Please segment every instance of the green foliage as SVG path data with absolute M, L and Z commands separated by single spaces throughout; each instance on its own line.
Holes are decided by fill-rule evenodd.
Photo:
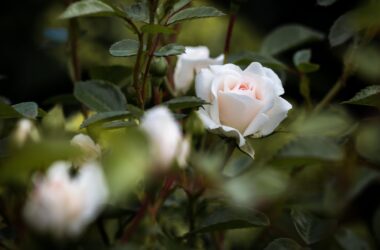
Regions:
M 27 118 L 34 119 L 39 115 L 39 111 L 38 106 L 35 102 L 25 102 L 21 103 L 13 105 L 13 107 L 14 109 L 25 117 Z
M 253 52 L 249 51 L 244 51 L 246 52 L 242 52 L 230 55 L 228 59 L 230 63 L 236 64 L 244 66 L 248 66 L 251 62 L 255 61 L 260 63 L 265 66 L 276 69 L 285 69 L 288 67 L 280 61 L 271 56 L 263 54 Z
M 359 154 L 370 161 L 376 163 L 380 163 L 380 154 L 379 156 L 380 148 L 380 144 L 378 139 L 380 136 L 380 126 L 379 128 L 378 123 L 375 122 L 373 123 L 369 123 L 364 126 L 360 129 L 356 138 L 356 147 Z
M 321 6 L 329 6 L 335 3 L 337 0 L 317 0 L 317 4 Z
M 125 13 L 127 16 L 129 18 L 135 21 L 139 21 L 145 23 L 149 23 L 149 9 L 146 3 L 139 1 L 141 2 L 137 2 L 131 5 L 126 8 Z
M 341 16 L 336 20 L 331 28 L 328 36 L 330 44 L 333 47 L 340 45 L 344 43 L 353 37 L 358 31 L 358 30 L 354 25 L 353 21 L 352 20 L 352 13 L 350 12 Z
M 207 104 L 205 101 L 197 97 L 193 96 L 183 96 L 175 98 L 174 98 L 164 103 L 166 105 L 171 109 L 173 110 L 190 108 L 194 108 L 199 107 L 205 104 Z
M 111 83 L 99 80 L 91 80 L 89 81 L 79 82 L 75 83 L 74 94 L 77 99 L 88 107 L 98 112 L 111 111 L 116 111 L 125 110 L 127 103 L 126 99 L 124 95 L 119 88 L 112 84 Z
M 178 11 L 178 12 L 171 16 L 167 22 L 170 25 L 189 20 L 193 19 L 204 18 L 213 17 L 217 17 L 225 15 L 224 13 L 212 7 L 194 7 L 190 8 L 187 8 L 183 10 Z
M 106 16 L 114 14 L 114 9 L 101 0 L 80 0 L 82 1 L 75 2 L 68 6 L 66 10 L 62 14 L 59 18 L 66 19 L 85 16 Z
M 347 101 L 342 102 L 348 104 L 360 105 L 376 107 L 376 108 L 380 109 L 380 86 L 378 85 L 373 85 L 367 87 L 363 89 L 354 96 L 354 97 Z
M 199 233 L 203 233 L 216 231 L 220 231 L 239 228 L 260 227 L 269 226 L 270 223 L 268 218 L 262 213 L 258 211 L 247 209 L 235 207 L 219 207 L 207 215 L 206 215 L 204 219 L 201 219 L 199 228 L 198 228 L 193 231 L 189 234 Z
M 110 54 L 116 57 L 126 57 L 133 56 L 137 55 L 139 46 L 139 42 L 135 40 L 127 39 L 120 41 L 115 43 L 111 46 L 109 50 Z
M 308 244 L 312 244 L 318 242 L 323 239 L 329 236 L 334 228 L 336 224 L 336 220 L 332 219 L 321 218 L 309 212 L 298 209 L 292 209 L 291 214 L 293 221 L 295 227 L 301 238 Z
M 131 113 L 128 111 L 110 111 L 108 112 L 103 112 L 95 114 L 88 118 L 81 124 L 81 128 L 85 128 L 89 126 L 114 120 L 118 120 L 122 118 L 125 118 L 131 116 Z
M 293 61 L 295 65 L 299 71 L 305 73 L 309 73 L 317 71 L 319 69 L 319 65 L 315 64 L 310 62 L 311 56 L 311 50 L 305 49 L 307 50 L 302 50 L 298 51 L 294 54 Z
M 97 79 L 106 81 L 114 83 L 116 83 L 120 86 L 125 85 L 125 84 L 127 80 L 132 74 L 132 69 L 129 67 L 124 66 L 120 65 L 113 65 L 109 66 L 96 66 L 89 69 L 89 72 L 91 79 Z
M 298 243 L 293 240 L 289 238 L 279 238 L 274 240 L 263 250 L 301 250 L 303 249 Z
M 185 52 L 185 47 L 182 45 L 175 44 L 171 43 L 172 44 L 168 44 L 162 47 L 157 51 L 153 54 L 158 57 L 159 57 L 179 55 Z
M 147 24 L 143 26 L 142 25 L 141 30 L 142 32 L 152 34 L 164 34 L 166 35 L 175 33 L 175 32 L 172 28 L 157 24 Z
M 316 41 L 321 41 L 325 36 L 321 33 L 304 26 L 296 24 L 281 26 L 266 36 L 264 40 L 261 49 L 261 53 L 273 56 L 294 48 L 306 43 Z

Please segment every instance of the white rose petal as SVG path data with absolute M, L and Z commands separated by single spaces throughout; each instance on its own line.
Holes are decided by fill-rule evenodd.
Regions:
M 185 53 L 179 56 L 177 62 L 174 73 L 174 80 L 175 88 L 176 92 L 182 94 L 187 92 L 191 87 L 192 81 L 193 83 L 195 73 L 199 72 L 203 68 L 205 68 L 211 65 L 223 64 L 224 56 L 222 55 L 214 59 L 209 57 L 209 51 L 207 47 L 203 46 L 197 47 L 186 47 Z
M 33 122 L 27 119 L 21 119 L 17 122 L 16 129 L 13 134 L 13 138 L 17 146 L 21 146 L 25 144 L 25 142 L 29 139 L 33 141 L 39 141 L 40 138 L 37 129 L 33 123 Z
M 24 208 L 24 218 L 32 227 L 41 232 L 46 233 L 50 233 L 59 238 L 67 236 L 77 236 L 97 217 L 105 203 L 108 195 L 108 190 L 104 176 L 101 167 L 96 163 L 87 163 L 80 168 L 75 176 L 70 176 L 70 172 L 71 162 L 59 161 L 52 164 L 45 176 L 40 176 L 34 180 L 34 188 L 30 194 Z
M 245 136 L 261 137 L 269 134 L 287 117 L 287 113 L 293 106 L 279 95 L 284 94 L 284 89 L 278 76 L 270 69 L 262 66 L 260 63 L 254 62 L 249 65 L 244 71 L 237 66 L 232 64 L 220 65 L 211 65 L 208 69 L 203 69 L 196 75 L 195 87 L 197 96 L 212 104 L 204 106 L 198 113 L 207 128 L 212 131 L 224 134 L 226 136 L 236 138 L 240 147 L 245 144 Z
M 168 168 L 175 159 L 183 139 L 182 133 L 180 127 L 171 113 L 167 108 L 162 106 L 158 106 L 146 112 L 142 120 L 141 127 L 146 133 L 151 142 L 151 146 L 152 156 L 156 165 L 161 168 Z

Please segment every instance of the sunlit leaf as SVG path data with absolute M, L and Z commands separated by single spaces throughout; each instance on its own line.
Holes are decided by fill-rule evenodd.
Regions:
M 224 13 L 212 7 L 206 7 L 202 6 L 204 7 L 197 7 L 187 8 L 178 12 L 172 16 L 171 16 L 167 22 L 167 24 L 173 24 L 184 21 L 193 19 L 204 18 L 213 17 L 217 17 L 225 15 Z
M 261 49 L 262 53 L 270 55 L 275 55 L 296 47 L 305 43 L 322 40 L 324 37 L 323 33 L 316 31 L 301 25 L 293 24 L 291 25 L 282 26 L 276 29 L 268 35 L 266 37 L 263 42 Z
M 127 101 L 125 97 L 119 88 L 112 84 L 104 81 L 98 80 L 89 80 L 91 81 L 76 82 L 74 90 L 74 94 L 76 98 L 88 107 L 98 112 L 111 111 L 115 111 L 126 110 Z
M 84 128 L 95 124 L 118 119 L 127 117 L 131 115 L 132 114 L 128 111 L 110 111 L 108 112 L 103 112 L 95 114 L 88 118 L 81 124 L 81 128 Z
M 112 15 L 114 12 L 113 8 L 102 1 L 98 0 L 80 0 L 82 1 L 75 2 L 68 6 L 64 13 L 59 17 L 65 19 L 84 16 L 95 15 Z

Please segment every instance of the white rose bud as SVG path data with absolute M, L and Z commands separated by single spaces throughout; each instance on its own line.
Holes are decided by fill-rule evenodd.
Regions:
M 16 128 L 13 134 L 13 139 L 15 143 L 18 147 L 20 147 L 25 144 L 26 140 L 39 141 L 40 137 L 36 127 L 35 126 L 32 121 L 31 121 L 27 119 L 20 119 L 17 123 Z
M 78 147 L 82 150 L 84 155 L 79 159 L 78 158 L 75 162 L 76 165 L 80 165 L 87 161 L 95 160 L 101 156 L 101 150 L 100 146 L 93 141 L 88 135 L 83 134 L 79 134 L 75 136 L 74 136 L 71 141 L 71 145 Z
M 162 169 L 166 169 L 177 159 L 177 155 L 181 153 L 186 154 L 181 152 L 183 140 L 182 132 L 180 127 L 171 113 L 168 108 L 161 106 L 157 106 L 146 112 L 142 120 L 141 127 L 147 134 L 151 144 L 151 149 L 152 157 L 154 162 L 158 167 Z M 181 159 L 184 164 L 186 163 L 183 155 Z
M 71 163 L 62 161 L 59 161 L 52 164 L 45 176 L 40 176 L 34 179 L 34 187 L 28 198 L 24 210 L 24 217 L 30 226 L 42 233 L 49 233 L 58 238 L 78 236 L 98 215 L 105 204 L 108 194 L 108 190 L 102 169 L 97 163 L 88 163 L 83 165 L 75 176 L 70 176 L 70 171 Z
M 209 57 L 209 49 L 203 45 L 198 47 L 186 47 L 185 53 L 178 56 L 178 58 L 174 73 L 174 77 L 175 91 L 182 94 L 187 92 L 191 87 L 192 83 L 194 79 L 195 73 L 199 72 L 202 68 L 206 68 L 210 65 L 219 65 L 223 64 L 224 56 L 222 55 L 214 59 Z
M 205 105 L 198 113 L 203 122 L 208 129 L 229 137 L 235 137 L 240 147 L 244 145 L 245 141 L 244 137 L 250 136 L 257 137 L 261 137 L 272 133 L 282 120 L 286 118 L 288 110 L 292 109 L 292 105 L 284 99 L 279 96 L 284 94 L 284 89 L 278 76 L 270 69 L 262 66 L 260 63 L 254 62 L 249 65 L 244 71 L 237 66 L 232 64 L 228 64 L 221 66 L 211 66 L 207 69 L 202 69 L 196 78 L 196 95 L 212 105 Z

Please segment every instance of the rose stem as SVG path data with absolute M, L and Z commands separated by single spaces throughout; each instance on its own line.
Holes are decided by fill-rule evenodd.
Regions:
M 236 19 L 236 10 L 232 10 L 230 16 L 227 31 L 225 40 L 224 55 L 224 64 L 228 63 L 227 62 L 227 59 L 229 55 L 231 42 L 232 35 L 234 26 Z
M 101 237 L 105 246 L 111 246 L 111 243 L 108 236 L 104 226 L 103 220 L 100 217 L 96 222 L 97 227 Z
M 128 228 L 124 234 L 122 238 L 122 241 L 127 244 L 133 234 L 136 230 L 139 224 L 144 217 L 148 207 L 149 203 L 149 201 L 148 196 L 146 196 L 143 201 L 141 206 L 136 215 L 133 219 L 130 226 Z

